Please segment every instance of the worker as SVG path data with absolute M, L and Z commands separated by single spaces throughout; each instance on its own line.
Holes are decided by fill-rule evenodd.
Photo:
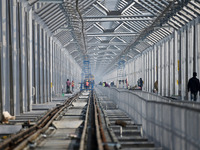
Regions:
M 66 83 L 67 85 L 67 92 L 65 93 L 71 93 L 70 88 L 71 82 L 69 80 L 68 78 Z
M 72 81 L 72 92 L 74 92 L 74 81 Z
M 189 79 L 188 86 L 188 92 L 191 91 L 191 100 L 196 101 L 197 99 L 197 94 L 199 90 L 200 92 L 200 83 L 198 78 L 196 78 L 197 74 L 196 72 L 193 72 L 193 77 Z
M 143 81 L 141 77 L 138 81 L 138 87 L 142 90 L 143 85 Z
M 158 93 L 158 82 L 157 79 L 154 83 L 154 87 L 153 91 L 154 93 Z
M 86 90 L 90 89 L 89 88 L 89 82 L 90 81 L 86 80 Z

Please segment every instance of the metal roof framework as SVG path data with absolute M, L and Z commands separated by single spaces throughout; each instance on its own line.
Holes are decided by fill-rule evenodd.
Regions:
M 122 59 L 126 61 L 133 58 L 164 38 L 168 36 L 175 30 L 177 30 L 184 26 L 195 18 L 200 17 L 200 0 L 124 0 L 27 0 L 29 5 L 35 8 L 33 12 L 36 19 L 40 21 L 40 23 L 44 25 L 53 36 L 59 40 L 63 47 L 67 49 L 81 67 L 83 60 L 83 55 L 88 54 L 90 58 L 92 70 L 98 74 L 104 74 L 110 71 L 117 66 L 116 64 Z

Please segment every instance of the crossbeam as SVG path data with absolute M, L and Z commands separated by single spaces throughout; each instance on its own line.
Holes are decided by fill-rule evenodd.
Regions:
M 39 0 L 36 2 L 47 3 L 51 3 L 60 4 L 64 2 L 64 0 Z
M 135 36 L 140 34 L 136 33 L 124 32 L 121 33 L 110 32 L 106 33 L 87 33 L 85 34 L 89 37 L 94 37 L 92 36 L 98 37 L 102 37 L 117 36 Z
M 85 17 L 83 18 L 84 22 L 103 22 L 118 21 L 153 21 L 153 19 L 152 15 L 144 15 L 146 16 L 142 15 L 131 16 L 125 15 L 127 16 L 119 15 L 115 15 L 113 16 L 95 16 Z

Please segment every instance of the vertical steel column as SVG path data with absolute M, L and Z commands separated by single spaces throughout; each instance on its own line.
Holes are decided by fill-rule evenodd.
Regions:
M 68 53 L 67 58 L 67 78 L 70 79 L 70 63 L 69 58 L 70 60 L 69 55 Z
M 2 42 L 2 21 L 3 23 L 2 18 L 2 8 L 3 10 L 2 5 L 2 1 L 0 1 L 0 23 L 1 21 L 0 26 L 0 70 L 2 70 L 2 65 L 1 67 L 2 63 L 1 60 L 2 62 L 2 45 L 3 47 Z M 2 120 L 3 106 L 2 90 L 2 73 L 0 73 L 0 120 Z
M 134 59 L 133 60 L 133 86 L 135 86 L 137 82 L 136 83 L 137 75 L 137 66 L 135 64 L 138 58 Z
M 58 75 L 57 77 L 58 72 L 57 74 L 58 71 L 57 58 L 58 53 L 57 50 L 58 52 L 57 48 L 57 44 L 55 43 L 54 57 L 54 73 L 55 77 L 53 78 L 55 78 L 54 82 L 55 82 L 54 86 L 55 84 L 54 89 L 56 95 L 57 93 L 57 81 Z
M 174 89 L 175 87 L 175 83 L 176 83 L 174 78 L 175 72 L 174 65 L 175 67 L 174 63 L 175 65 L 175 61 L 174 57 L 175 59 L 174 44 L 174 35 L 173 33 L 173 38 L 171 38 L 169 42 L 169 47 L 168 45 L 169 49 L 169 64 L 170 62 L 169 69 L 169 73 L 170 71 L 169 76 L 170 76 L 169 81 L 169 94 L 170 96 L 175 95 Z
M 66 64 L 67 66 L 66 61 L 66 51 L 68 50 L 64 49 L 63 56 L 63 69 L 64 67 L 63 74 L 64 72 L 63 79 L 63 84 L 62 82 L 63 86 L 63 91 L 65 91 L 65 83 L 67 80 L 67 68 Z M 77 81 L 74 82 L 77 83 Z M 76 67 L 76 69 L 77 69 L 77 68 Z M 76 84 L 75 85 L 76 87 Z
M 59 56 L 58 54 L 58 66 L 59 64 L 58 69 L 59 69 L 58 72 L 58 78 L 59 76 L 58 81 L 58 93 L 62 92 L 61 91 L 61 83 L 62 85 L 61 81 L 61 77 L 62 73 L 61 64 L 62 60 L 61 59 L 61 49 L 59 46 L 58 52 Z
M 148 81 L 149 83 L 148 78 L 148 52 L 146 52 L 145 57 L 145 80 L 142 80 L 146 83 L 144 83 L 144 87 L 145 89 L 143 90 L 148 91 Z
M 181 65 L 180 63 L 181 67 L 181 99 L 184 100 L 187 98 L 185 96 L 186 92 L 186 88 L 185 90 L 186 85 L 186 81 L 187 65 L 187 57 L 188 41 L 188 28 L 186 27 L 183 31 L 181 35 L 182 40 L 180 41 L 182 41 L 181 48 Z
M 189 77 L 188 74 L 189 76 L 189 69 L 188 67 L 190 62 L 189 61 L 189 54 L 193 55 L 193 45 L 192 47 L 193 41 L 192 43 L 193 39 L 193 35 L 191 38 L 191 28 L 192 28 L 190 24 L 189 24 L 186 29 L 186 50 L 185 55 L 186 53 L 186 57 L 185 60 L 186 58 L 185 68 L 186 66 L 185 71 L 185 76 L 184 91 L 185 91 L 184 95 L 184 97 L 185 95 L 184 100 L 189 100 L 187 88 L 187 85 Z
M 27 20 L 27 15 L 24 9 L 23 3 L 22 2 L 21 13 L 22 13 L 21 16 L 21 22 L 22 20 L 21 25 L 21 36 L 22 34 L 21 39 L 21 61 L 22 75 L 21 73 L 22 77 L 22 93 L 23 97 L 22 95 L 23 105 L 23 112 L 26 112 L 27 110 L 27 66 L 26 68 L 27 62 L 26 58 L 27 54 L 26 55 L 27 51 L 27 45 L 26 41 L 27 29 L 26 22 L 27 22 L 26 18 Z
M 32 38 L 33 36 L 32 37 L 33 32 L 32 27 L 32 9 L 28 10 L 27 11 L 27 20 L 28 24 L 27 25 L 27 50 L 28 64 L 27 68 L 28 74 L 28 79 L 27 84 L 28 82 L 28 89 L 27 87 L 28 93 L 28 111 L 31 111 L 32 109 L 33 95 L 32 91 L 33 87 L 33 80 L 32 76 L 33 70 L 32 72 L 33 68 L 33 45 L 32 41 L 33 42 Z
M 23 75 L 22 71 L 23 73 L 22 62 L 22 26 L 21 28 L 22 24 L 22 6 L 18 1 L 18 19 L 19 17 L 18 26 L 18 31 L 19 39 L 18 37 L 19 47 L 18 45 L 19 51 L 18 58 L 19 64 L 19 68 L 18 66 L 19 70 L 19 95 L 20 109 L 20 113 L 23 113 L 24 108 L 23 95 L 23 84 L 22 79 Z
M 169 47 L 170 39 L 167 39 L 166 43 L 165 44 L 166 58 L 165 56 L 166 60 L 165 62 L 166 62 L 165 66 L 166 64 L 166 74 L 165 72 L 166 76 L 166 87 L 165 85 L 166 89 L 166 93 L 165 91 L 167 97 L 168 96 L 170 95 L 170 56 L 169 58 L 170 54 L 170 50 Z
M 134 85 L 134 76 L 135 76 L 134 72 L 135 68 L 134 64 L 134 60 L 131 60 L 129 66 L 130 73 L 129 78 L 129 85 L 132 86 Z
M 52 94 L 55 94 L 55 82 L 56 84 L 55 79 L 55 43 L 56 42 L 52 41 L 53 43 L 52 56 Z
M 160 44 L 158 47 L 158 94 L 161 95 L 162 95 L 162 68 L 161 70 L 162 64 L 162 54 L 161 56 L 162 52 L 162 48 Z
M 194 58 L 196 61 L 194 63 L 194 68 L 197 73 L 197 77 L 200 78 L 200 42 L 199 44 L 200 36 L 200 17 L 196 18 L 194 26 L 195 26 L 194 29 L 194 41 L 195 39 L 194 44 L 194 48 L 195 46 L 194 51 Z M 200 99 L 199 96 L 197 101 L 200 102 Z
M 35 37 L 34 42 L 34 58 L 35 56 L 34 60 L 35 66 L 34 65 L 35 69 L 35 76 L 34 74 L 35 80 L 34 79 L 35 83 L 35 102 L 33 103 L 38 104 L 39 102 L 39 73 L 38 75 L 39 71 L 38 72 L 39 68 L 39 62 L 38 64 L 39 60 L 38 58 L 39 52 L 39 43 L 38 39 L 39 41 L 39 36 L 37 35 L 39 35 L 38 31 L 39 27 L 37 22 L 35 20 L 34 25 L 34 39 Z
M 33 18 L 32 22 L 32 26 L 31 24 L 32 28 L 32 104 L 36 104 L 36 99 L 35 92 L 36 94 L 35 89 L 35 71 L 36 73 L 35 68 L 35 21 Z M 35 8 L 34 5 L 32 10 L 33 12 Z
M 196 63 L 193 63 L 197 65 L 195 66 L 194 66 L 198 76 L 199 79 L 200 77 L 200 41 L 199 43 L 200 39 L 200 18 L 199 16 L 196 20 L 195 25 L 195 33 L 194 31 L 195 35 L 195 44 L 194 42 L 195 47 L 195 51 L 194 56 L 195 54 L 194 58 L 196 59 Z M 200 101 L 200 98 L 198 98 L 198 101 Z
M 186 52 L 187 54 L 187 59 L 188 59 L 187 63 L 188 67 L 187 71 L 186 75 L 187 73 L 187 79 L 186 77 L 187 82 L 186 83 L 188 82 L 189 78 L 191 78 L 193 76 L 193 72 L 195 69 L 195 55 L 194 57 L 195 53 L 195 43 L 194 34 L 194 30 L 195 28 L 193 23 L 192 25 L 188 26 L 188 42 L 187 40 L 188 44 L 188 52 Z M 187 89 L 186 90 L 187 92 Z
M 46 37 L 46 33 L 44 29 L 43 30 L 43 102 L 46 103 L 47 101 L 47 92 L 46 94 L 47 90 L 47 88 L 46 84 L 47 86 L 46 81 L 47 81 L 46 74 L 46 69 L 47 71 L 46 64 L 46 60 L 47 50 L 45 49 L 47 49 L 46 45 L 47 41 L 46 43 L 47 38 Z
M 135 59 L 133 59 L 131 64 L 132 72 L 131 78 L 132 82 L 131 81 L 133 87 L 135 84 L 136 72 L 135 73 L 136 69 L 135 64 Z
M 24 33 L 24 64 L 23 64 L 25 69 L 24 74 L 25 84 L 24 89 L 25 87 L 25 92 L 26 96 L 25 101 L 25 111 L 28 111 L 29 109 L 29 88 L 28 75 L 29 77 L 28 73 L 29 69 L 28 71 L 29 55 L 28 53 L 29 49 L 28 37 L 29 27 L 28 28 L 29 24 L 28 13 L 26 10 L 26 6 L 25 3 L 23 3 L 24 7 L 23 5 L 25 11 L 24 24 L 25 28 L 23 29 L 25 30 Z
M 174 86 L 173 84 L 174 88 L 174 93 L 175 95 L 179 95 L 179 68 L 180 70 L 179 63 L 180 59 L 179 58 L 179 35 L 177 31 L 174 31 L 173 45 L 174 49 L 174 55 L 173 53 L 174 57 Z
M 47 34 L 47 58 L 46 56 L 47 60 L 46 59 L 47 68 L 46 66 L 47 70 L 46 72 L 47 74 L 47 102 L 51 101 L 50 100 L 50 38 Z
M 181 90 L 182 82 L 181 75 L 182 69 L 181 71 L 182 67 L 182 64 L 181 66 L 182 59 L 181 55 L 182 51 L 181 53 L 182 38 L 181 31 L 179 31 L 178 34 L 178 39 L 177 44 L 178 42 L 178 50 L 177 51 L 178 55 L 177 53 L 178 57 L 178 94 L 182 100 Z
M 195 68 L 195 69 L 197 72 L 198 77 L 200 78 L 200 41 L 199 43 L 200 39 L 200 17 L 198 17 L 195 23 L 195 33 L 194 31 L 195 35 L 195 56 L 194 56 L 197 61 Z
M 150 68 L 151 66 L 150 70 L 151 68 L 150 78 L 151 76 L 150 81 L 150 92 L 153 92 L 154 86 L 154 81 L 155 83 L 154 78 L 154 47 L 152 47 L 150 58 L 151 63 Z
M 60 76 L 59 89 L 59 93 L 63 92 L 62 91 L 62 81 L 63 69 L 62 67 L 63 61 L 62 57 L 63 59 L 62 55 L 63 51 L 62 53 L 62 48 L 59 48 L 60 54 L 59 67 L 60 65 Z
M 132 62 L 134 61 L 129 61 L 128 66 L 128 84 L 131 85 L 132 81 L 133 71 L 133 67 L 130 66 L 132 66 Z
M 187 62 L 186 67 L 186 77 L 185 81 L 186 79 L 185 89 L 186 95 L 185 93 L 186 97 L 186 100 L 190 100 L 190 95 L 189 97 L 187 86 L 189 79 L 190 78 L 193 76 L 194 66 L 195 62 L 194 59 L 195 61 L 194 56 L 195 51 L 194 40 L 195 42 L 194 35 L 194 21 L 193 24 L 189 25 L 187 29 L 188 30 L 187 39 L 188 46 L 186 52 L 186 58 Z
M 66 48 L 65 55 L 65 78 L 64 87 L 64 91 L 66 91 L 66 82 L 68 78 L 68 69 L 67 62 L 68 62 L 67 58 L 68 60 L 67 56 L 67 52 L 68 52 Z
M 155 49 L 156 45 L 154 45 L 152 50 L 151 59 L 152 68 L 150 69 L 152 69 L 151 76 L 151 81 L 152 79 L 151 87 L 153 91 L 154 89 L 155 75 L 155 60 L 156 62 L 155 57 Z
M 57 53 L 56 51 L 57 55 L 57 95 L 59 93 L 60 89 L 60 70 L 61 72 L 60 65 L 60 49 L 58 45 L 57 49 Z
M 59 63 L 59 56 L 60 56 L 59 52 L 59 48 L 57 42 L 56 45 L 56 61 L 55 59 L 56 63 L 56 73 L 55 71 L 56 75 L 56 94 L 58 94 L 59 90 L 59 82 L 60 84 L 59 80 L 59 76 L 60 72 L 59 73 L 60 68 Z
M 165 57 L 166 53 L 165 49 L 166 50 L 165 44 L 165 40 L 162 40 L 162 57 L 161 55 L 162 59 L 162 68 L 161 66 L 162 70 L 162 96 L 165 96 L 166 95 L 165 91 L 166 93 L 166 58 Z
M 150 59 L 150 51 L 148 51 L 147 54 L 147 63 L 146 61 L 147 67 L 147 84 L 146 82 L 147 88 L 147 92 L 150 92 L 150 63 L 151 65 L 150 61 L 149 57 Z
M 14 44 L 13 37 L 13 20 L 12 22 L 13 16 L 12 11 L 13 1 L 8 1 L 7 5 L 8 23 L 8 28 L 7 32 L 8 40 L 8 59 L 7 57 L 8 63 L 8 76 L 9 78 L 7 83 L 9 86 L 9 97 L 8 101 L 10 102 L 10 111 L 9 109 L 10 114 L 14 115 L 15 114 L 14 107 L 14 102 L 15 104 L 14 100 L 13 85 L 14 87 L 13 82 L 14 80 L 12 59 L 14 51 L 13 53 L 13 42 Z
M 56 71 L 58 70 L 56 70 L 57 68 L 56 64 L 57 66 L 56 61 L 56 57 L 57 51 L 56 53 L 57 49 L 56 44 L 54 41 L 54 45 L 53 58 L 53 68 L 54 82 L 53 80 L 54 84 L 54 94 L 56 94 L 57 80 L 56 82 L 57 76 Z
M 53 84 L 54 82 L 54 94 L 56 94 L 56 92 L 57 82 L 56 81 L 57 77 L 56 70 L 57 72 L 57 68 L 56 64 L 57 66 L 56 62 L 56 58 L 57 50 L 56 44 L 54 41 L 54 45 L 53 58 L 53 71 L 54 79 Z
M 63 52 L 64 54 L 63 50 L 64 52 L 63 48 L 61 48 L 60 61 L 61 74 L 60 72 L 61 76 L 61 80 L 60 85 L 61 86 L 60 91 L 60 93 L 62 88 L 63 90 L 63 84 L 64 70 L 63 63 L 64 59 L 63 58 Z
M 149 86 L 149 90 L 147 91 L 152 92 L 153 91 L 152 82 L 152 67 L 153 69 L 152 64 L 152 52 L 153 54 L 152 50 L 152 48 L 149 52 L 149 84 L 148 82 Z
M 137 81 L 136 83 L 137 73 L 137 66 L 135 64 L 138 58 L 137 58 L 133 60 L 133 86 L 136 85 Z
M 144 90 L 147 91 L 148 91 L 148 81 L 149 83 L 148 78 L 148 52 L 146 52 L 145 55 L 145 80 L 143 80 L 144 82 Z
M 144 55 L 142 55 L 142 58 L 141 56 L 139 63 L 140 61 L 140 66 L 137 67 L 141 67 L 138 69 L 140 70 L 138 76 L 138 77 L 137 81 L 141 76 L 144 80 L 144 66 L 143 68 L 144 62 L 143 64 Z
M 153 66 L 152 79 L 153 83 L 152 81 L 153 85 L 153 89 L 154 87 L 154 83 L 158 80 L 157 77 L 157 65 L 158 67 L 157 62 L 158 62 L 157 59 L 157 47 L 158 46 L 154 45 L 153 54 L 152 59 L 153 57 L 152 61 L 153 59 Z
M 58 59 L 59 51 L 58 50 L 58 46 L 56 42 L 55 56 L 55 75 L 56 79 L 55 80 L 56 84 L 55 88 L 56 86 L 55 91 L 56 95 L 58 92 L 58 77 L 59 79 L 58 74 L 59 70 Z
M 142 91 L 143 89 L 145 92 L 146 88 L 146 85 L 145 87 L 146 83 L 146 54 L 147 53 L 143 54 L 143 59 L 142 66 L 143 70 L 142 72 L 143 76 L 142 79 L 144 82 L 143 87 Z M 140 78 L 140 77 L 139 76 L 139 78 Z
M 162 90 L 161 95 L 164 96 L 165 96 L 165 88 L 166 76 L 165 72 L 166 74 L 165 69 L 165 59 L 166 61 L 165 54 L 165 44 L 166 43 L 162 42 L 161 47 L 161 80 L 162 78 L 161 87 L 161 92 Z
M 69 73 L 70 77 L 69 75 L 70 82 L 72 77 L 71 73 L 72 71 L 71 72 L 72 68 L 71 59 L 71 55 L 69 55 Z
M 20 110 L 19 93 L 19 82 L 18 77 L 19 73 L 18 66 L 19 66 L 18 55 L 19 52 L 18 45 L 19 40 L 16 39 L 20 38 L 17 36 L 20 34 L 16 32 L 18 31 L 17 29 L 19 24 L 18 21 L 19 21 L 18 14 L 19 13 L 17 7 L 17 1 L 15 0 L 13 0 L 12 11 L 13 9 L 12 14 L 12 46 L 13 50 L 12 51 L 12 66 L 13 72 L 12 70 L 13 82 L 13 115 L 20 114 Z
M 50 101 L 52 101 L 53 86 L 53 40 L 51 36 L 50 38 L 50 61 L 49 59 L 50 67 L 49 65 L 50 69 L 50 73 L 49 71 L 50 79 Z
M 39 32 L 39 39 L 40 41 L 39 45 L 40 43 L 39 48 L 39 60 L 38 58 L 39 62 L 39 81 L 40 89 L 39 87 L 40 93 L 40 103 L 43 103 L 44 102 L 43 95 L 44 97 L 43 92 L 43 30 L 40 25 Z
M 9 96 L 8 94 L 9 84 L 6 83 L 10 83 L 8 81 L 8 68 L 9 68 L 7 63 L 8 47 L 8 25 L 7 20 L 8 22 L 7 11 L 7 0 L 2 0 L 2 11 L 1 9 L 2 15 L 2 42 L 1 61 L 1 68 L 3 71 L 2 73 L 1 71 L 2 87 L 2 110 L 5 111 L 9 111 Z

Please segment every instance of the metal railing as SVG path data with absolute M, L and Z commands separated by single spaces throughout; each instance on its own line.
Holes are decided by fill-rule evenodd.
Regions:
M 136 123 L 142 124 L 143 128 L 143 132 L 145 136 L 154 141 L 156 145 L 161 146 L 165 149 L 174 150 L 196 150 L 200 149 L 200 128 L 199 130 L 200 122 L 200 108 L 198 103 L 179 101 L 169 99 L 159 96 L 149 94 L 144 92 L 144 93 L 137 94 L 131 91 L 123 89 L 109 88 L 98 86 L 99 89 L 112 100 L 116 102 L 120 109 L 124 110 Z

